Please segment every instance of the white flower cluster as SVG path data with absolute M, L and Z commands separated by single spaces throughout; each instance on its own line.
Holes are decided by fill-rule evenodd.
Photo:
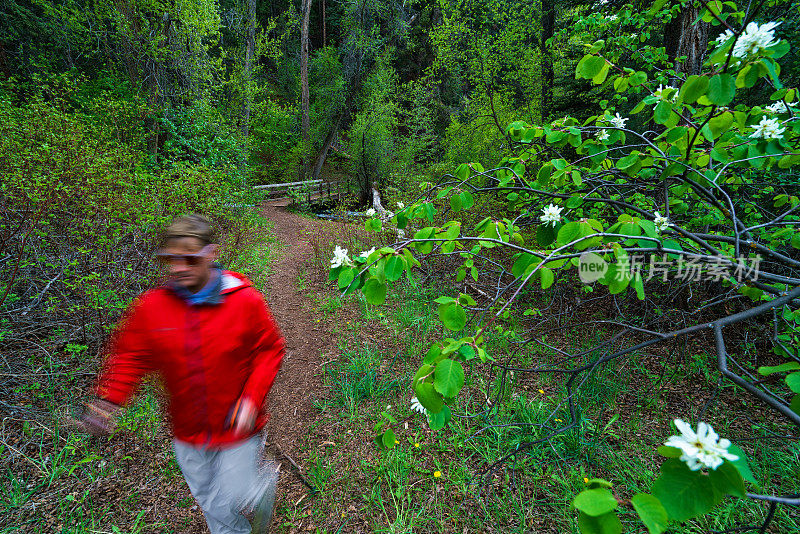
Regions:
M 784 101 L 780 100 L 770 105 L 766 106 L 766 110 L 772 113 L 777 113 L 775 114 L 784 113 L 789 113 L 794 111 L 791 108 L 795 107 L 799 104 L 796 102 L 789 103 L 788 106 Z
M 343 249 L 338 244 L 335 248 L 331 262 L 331 268 L 335 268 L 339 267 L 343 265 L 347 265 L 351 266 L 353 265 L 352 261 L 348 255 L 348 249 Z
M 761 120 L 757 125 L 753 125 L 752 127 L 755 131 L 748 137 L 756 139 L 761 138 L 767 140 L 782 138 L 782 135 L 785 130 L 785 127 L 781 127 L 779 119 L 775 118 L 768 118 L 764 115 Z
M 620 129 L 624 128 L 626 123 L 630 119 L 622 117 L 617 112 L 614 117 L 609 118 L 608 121 L 615 127 Z
M 418 412 L 419 413 L 424 415 L 426 414 L 426 410 L 419 401 L 417 397 L 415 395 L 411 400 L 411 409 Z
M 397 207 L 399 210 L 403 210 L 405 208 L 405 204 L 402 202 L 397 202 Z
M 365 215 L 369 216 L 367 217 L 372 217 L 376 214 L 376 210 L 373 208 L 369 208 L 365 211 Z
M 377 249 L 374 247 L 373 246 L 370 250 L 361 252 L 359 255 L 362 258 L 367 258 Z
M 681 434 L 680 436 L 672 436 L 665 442 L 666 446 L 677 448 L 683 452 L 680 458 L 693 472 L 707 467 L 715 471 L 726 460 L 735 461 L 739 457 L 728 452 L 731 442 L 726 439 L 720 439 L 711 426 L 700 421 L 696 432 L 686 423 L 680 419 L 675 419 L 674 422 Z
M 551 204 L 543 209 L 543 214 L 540 218 L 541 221 L 546 224 L 552 224 L 553 226 L 560 221 L 561 217 L 561 211 L 565 208 L 556 206 L 556 205 Z
M 774 36 L 774 30 L 781 23 L 777 22 L 770 22 L 760 25 L 755 22 L 750 22 L 747 26 L 734 45 L 733 56 L 739 58 L 745 58 L 751 55 L 759 52 L 778 43 Z M 717 42 L 724 42 L 734 34 L 729 30 L 727 30 L 718 37 Z
M 658 88 L 654 91 L 654 95 L 658 101 L 662 101 L 667 100 L 666 95 L 667 90 L 673 90 L 674 92 L 669 100 L 673 102 L 677 101 L 678 93 L 677 88 L 670 85 L 666 85 L 660 84 Z
M 657 231 L 662 232 L 667 229 L 668 229 L 671 224 L 667 217 L 661 216 L 659 212 L 654 212 L 655 217 L 654 218 L 654 223 Z
M 609 134 L 607 130 L 605 129 L 601 129 L 596 133 L 596 137 L 598 141 L 605 141 L 609 139 Z

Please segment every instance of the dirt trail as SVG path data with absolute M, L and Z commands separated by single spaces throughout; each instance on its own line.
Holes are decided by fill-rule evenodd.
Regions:
M 315 322 L 310 307 L 312 303 L 304 290 L 297 285 L 302 266 L 313 259 L 313 250 L 308 237 L 313 222 L 277 207 L 263 207 L 262 214 L 274 223 L 274 230 L 281 244 L 281 250 L 274 262 L 264 290 L 265 296 L 286 341 L 286 355 L 269 397 L 268 408 L 272 415 L 267 427 L 267 448 L 275 452 L 278 448 L 300 464 L 299 440 L 309 433 L 309 426 L 320 413 L 313 406 L 313 401 L 324 395 L 322 380 L 322 355 L 334 342 L 335 338 L 324 322 Z M 293 499 L 306 490 L 291 472 L 293 467 L 278 453 L 275 459 L 282 464 L 277 506 L 285 504 L 282 499 Z

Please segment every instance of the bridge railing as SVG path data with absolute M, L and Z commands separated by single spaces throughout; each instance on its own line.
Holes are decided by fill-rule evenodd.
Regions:
M 271 202 L 290 201 L 295 199 L 297 195 L 292 196 L 289 192 L 293 190 L 303 195 L 308 203 L 315 200 L 335 198 L 338 199 L 341 195 L 347 191 L 347 183 L 343 180 L 339 180 L 327 181 L 320 179 L 310 180 L 272 184 L 254 186 L 254 190 L 265 190 L 265 202 Z

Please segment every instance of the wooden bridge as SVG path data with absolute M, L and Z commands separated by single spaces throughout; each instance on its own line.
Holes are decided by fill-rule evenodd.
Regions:
M 254 186 L 256 190 L 266 190 L 266 196 L 262 203 L 263 205 L 285 207 L 290 205 L 297 200 L 302 199 L 309 203 L 328 200 L 339 200 L 348 190 L 347 184 L 342 180 L 327 181 L 320 179 Z

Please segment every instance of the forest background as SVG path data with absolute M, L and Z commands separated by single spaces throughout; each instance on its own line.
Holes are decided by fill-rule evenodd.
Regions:
M 253 186 L 310 179 L 342 180 L 351 186 L 345 209 L 368 209 L 376 186 L 386 207 L 414 206 L 406 218 L 435 221 L 442 232 L 457 223 L 475 226 L 483 238 L 508 243 L 520 232 L 543 248 L 554 243 L 536 229 L 542 211 L 552 200 L 576 211 L 568 196 L 584 182 L 556 183 L 561 157 L 519 155 L 526 144 L 568 144 L 561 131 L 600 124 L 637 113 L 637 85 L 662 100 L 701 102 L 701 89 L 692 98 L 687 77 L 702 75 L 726 22 L 781 21 L 777 32 L 787 48 L 736 84 L 736 103 L 753 116 L 736 120 L 742 130 L 753 127 L 770 101 L 785 100 L 784 111 L 793 107 L 800 68 L 798 58 L 797 1 L 769 1 L 747 6 L 674 0 L 651 3 L 487 0 L 323 0 L 298 2 L 134 0 L 0 0 L 0 338 L 4 362 L 2 410 L 12 418 L 3 432 L 54 442 L 52 454 L 64 461 L 56 471 L 53 457 L 29 458 L 39 472 L 33 485 L 11 466 L 18 458 L 16 440 L 0 445 L 9 459 L 2 499 L 7 515 L 18 520 L 35 491 L 97 462 L 69 432 L 45 435 L 35 425 L 64 410 L 63 398 L 74 385 L 85 383 L 101 343 L 130 299 L 156 279 L 149 267 L 159 229 L 178 214 L 196 210 L 214 218 L 228 242 L 226 264 L 238 265 L 237 246 L 269 231 L 253 208 L 263 199 Z M 463 474 L 464 492 L 474 495 L 473 474 L 490 488 L 492 477 L 506 476 L 495 503 L 477 505 L 485 521 L 524 531 L 534 518 L 523 497 L 536 484 L 517 471 L 545 459 L 509 453 L 537 440 L 565 439 L 553 452 L 584 465 L 544 499 L 556 503 L 554 531 L 614 532 L 617 524 L 576 523 L 572 498 L 583 489 L 607 491 L 603 480 L 590 482 L 584 471 L 600 449 L 625 449 L 613 416 L 603 406 L 629 403 L 623 387 L 582 408 L 595 419 L 560 405 L 533 417 L 513 389 L 551 390 L 505 377 L 513 367 L 507 362 L 501 373 L 491 363 L 487 381 L 508 409 L 494 414 L 492 428 L 540 424 L 559 414 L 579 426 L 591 447 L 564 428 L 553 434 L 497 435 L 474 470 Z M 761 144 L 757 154 L 715 153 L 705 159 L 790 158 L 783 164 L 748 168 L 743 182 L 729 182 L 745 227 L 769 229 L 758 246 L 781 252 L 772 281 L 716 289 L 704 284 L 679 284 L 650 292 L 644 308 L 631 299 L 594 302 L 593 306 L 631 314 L 643 325 L 698 324 L 692 292 L 706 296 L 714 318 L 732 315 L 796 287 L 797 207 L 796 149 Z M 548 312 L 560 319 L 573 313 L 588 293 L 566 276 L 551 300 L 522 291 L 526 304 L 509 308 L 499 300 L 478 304 L 455 289 L 469 273 L 475 281 L 495 263 L 509 262 L 503 273 L 529 281 L 531 272 L 516 256 L 485 257 L 482 263 L 447 264 L 427 264 L 425 289 L 416 296 L 440 331 L 454 330 L 446 310 L 497 311 L 499 329 L 487 342 L 496 353 L 521 350 L 525 322 Z M 798 462 L 795 431 L 779 418 L 754 422 L 744 415 L 740 436 L 755 443 L 763 491 L 786 496 L 788 506 L 732 506 L 682 528 L 696 532 L 754 523 L 763 532 L 797 525 Z M 789 407 L 795 387 L 755 372 L 766 365 L 790 373 L 781 358 L 796 356 L 796 301 L 789 299 L 775 324 L 756 320 L 728 342 L 749 364 L 748 381 L 778 389 L 774 397 Z M 738 402 L 740 390 L 726 390 L 707 338 L 682 345 L 675 372 L 710 389 L 685 404 L 698 417 Z M 598 181 L 597 190 L 617 192 L 602 200 L 620 213 L 640 201 L 636 171 L 651 164 L 631 161 L 628 149 L 613 157 L 614 182 Z M 442 511 L 403 505 L 406 493 L 389 492 L 395 510 L 381 512 L 394 530 L 443 528 Z M 694 232 L 684 240 L 710 239 L 723 219 L 697 212 L 697 196 L 684 189 L 685 205 L 668 203 Z M 637 395 L 638 408 L 655 409 L 672 378 L 666 368 L 635 365 L 650 386 Z M 484 169 L 496 166 L 532 180 L 564 197 L 541 195 L 528 183 L 515 190 L 484 186 Z M 376 430 L 381 440 L 397 419 L 376 407 L 386 403 L 370 389 L 344 398 L 377 403 L 359 424 L 385 423 Z M 363 275 L 334 273 L 342 290 L 355 278 L 367 291 L 359 297 L 365 322 L 378 320 L 369 307 L 382 300 L 369 293 L 387 280 L 367 286 Z M 642 131 L 687 134 L 656 110 L 654 119 L 631 119 Z M 104 523 L 101 515 L 80 519 L 62 506 L 57 522 L 64 529 L 94 528 Z M 613 47 L 618 78 L 585 58 Z M 707 142 L 722 138 L 735 123 L 711 122 Z M 614 227 L 618 234 L 655 239 L 642 224 L 638 229 Z M 490 194 L 469 216 L 453 215 L 470 207 L 482 187 Z M 635 478 L 657 477 L 656 470 L 642 458 Z M 118 521 L 127 529 L 146 528 L 136 514 Z M 421 362 L 394 372 L 409 384 Z M 413 347 L 425 354 L 432 338 L 427 330 Z M 549 269 L 537 273 L 543 292 L 553 283 Z M 365 249 L 389 242 L 350 237 Z M 455 524 L 478 528 L 463 510 Z M 87 509 L 97 495 L 72 495 Z M 442 236 L 414 228 L 422 241 Z M 446 186 L 451 178 L 461 182 L 456 196 Z M 587 208 L 576 221 L 601 217 Z M 718 235 L 738 235 L 736 221 Z M 592 343 L 611 332 L 591 330 Z M 627 477 L 607 466 L 604 477 Z M 590 518 L 603 517 L 612 510 L 601 507 Z M 599 375 L 588 385 L 603 391 Z M 322 244 L 328 258 L 336 242 Z M 626 431 L 641 437 L 642 430 L 628 425 Z M 411 247 L 417 258 L 431 251 Z M 533 125 L 553 128 L 536 135 Z M 382 461 L 397 463 L 396 451 Z

